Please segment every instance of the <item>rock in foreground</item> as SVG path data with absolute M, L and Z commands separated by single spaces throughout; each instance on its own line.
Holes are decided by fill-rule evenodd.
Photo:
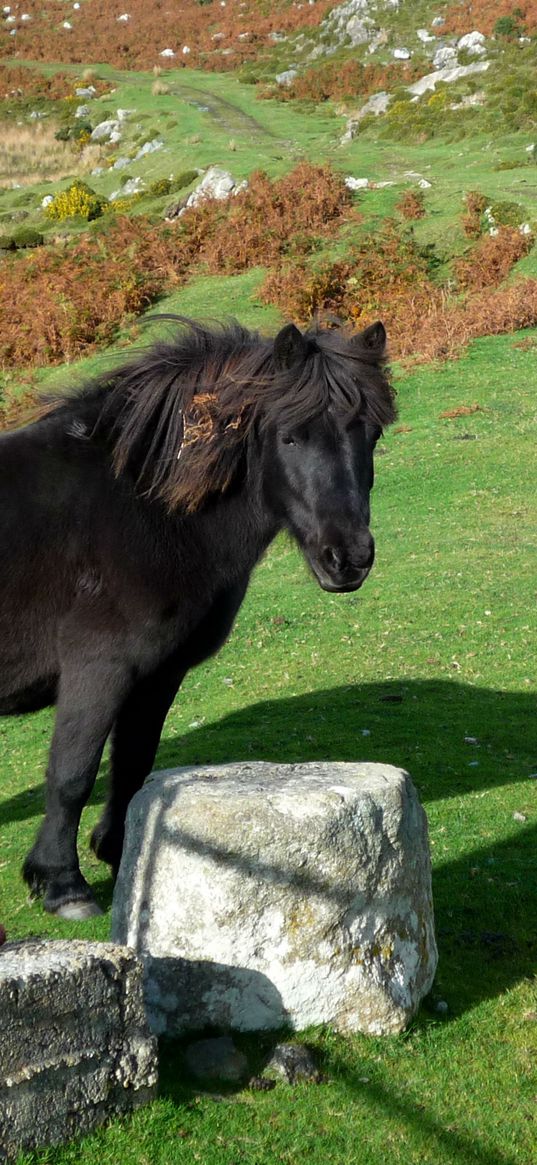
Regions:
M 0 1043 L 0 1156 L 15 1157 L 20 1150 L 60 1143 L 85 1134 L 114 1115 L 130 1111 L 155 1097 L 157 1080 L 156 1042 L 148 1030 L 143 1007 L 141 966 L 134 954 L 107 943 L 34 940 L 4 945 L 0 954 L 0 1014 L 3 1022 Z
M 381 1034 L 403 1030 L 430 988 L 436 964 L 426 819 L 410 777 L 402 770 L 378 764 L 322 763 L 287 765 L 259 762 L 171 770 L 153 775 L 133 800 L 129 811 L 124 852 L 113 905 L 113 938 L 138 950 L 146 964 L 146 1002 L 153 1031 L 175 1035 L 209 1025 L 238 1030 L 276 1029 L 288 1024 L 298 1031 L 312 1024 L 328 1023 L 338 1030 Z

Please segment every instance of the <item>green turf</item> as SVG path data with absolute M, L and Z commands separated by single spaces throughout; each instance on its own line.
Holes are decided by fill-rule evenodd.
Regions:
M 379 451 L 373 508 L 378 560 L 365 588 L 354 596 L 330 596 L 318 590 L 294 546 L 281 538 L 256 572 L 231 640 L 214 660 L 189 676 L 165 726 L 158 766 L 239 759 L 367 759 L 402 765 L 412 773 L 429 817 L 440 962 L 434 991 L 407 1035 L 385 1039 L 340 1038 L 327 1031 L 308 1032 L 328 1081 L 321 1086 L 207 1097 L 195 1089 L 183 1073 L 180 1043 L 161 1047 L 161 1096 L 154 1105 L 71 1146 L 22 1157 L 19 1164 L 256 1165 L 309 1161 L 314 1165 L 535 1165 L 537 1106 L 536 856 L 537 750 L 535 675 L 537 512 L 533 482 L 537 333 L 478 341 L 459 362 L 397 376 L 402 432 L 389 432 Z M 125 173 L 153 180 L 217 163 L 241 179 L 260 166 L 277 177 L 303 157 L 394 186 L 357 195 L 367 231 L 388 215 L 415 171 L 427 178 L 426 217 L 414 225 L 420 244 L 434 243 L 445 275 L 449 260 L 469 246 L 459 223 L 464 192 L 477 188 L 491 200 L 514 200 L 534 226 L 537 171 L 525 152 L 536 132 L 517 120 L 516 85 L 531 90 L 534 47 L 489 46 L 493 59 L 484 111 L 438 118 L 427 141 L 379 120 L 342 147 L 345 114 L 329 104 L 317 108 L 256 99 L 255 88 L 230 75 L 180 70 L 164 75 L 170 94 L 152 94 L 153 75 L 97 69 L 118 88 L 92 103 L 92 122 L 120 107 L 135 110 L 112 157 L 135 152 L 143 141 L 162 136 L 166 148 L 125 169 L 88 179 L 100 194 L 118 188 Z M 104 918 L 74 927 L 53 919 L 29 902 L 18 871 L 43 811 L 42 780 L 53 716 L 45 713 L 0 722 L 1 803 L 0 916 L 11 938 L 36 935 L 109 938 L 111 886 L 106 870 L 87 853 L 87 841 L 105 794 L 106 761 L 81 827 L 82 866 L 107 912 Z M 235 314 L 248 325 L 273 331 L 280 322 L 278 312 L 257 302 L 264 271 L 255 269 L 235 277 L 198 277 L 153 308 L 200 316 Z M 42 225 L 41 197 L 70 183 L 66 180 L 0 192 L 0 230 L 9 232 L 12 213 L 26 209 L 25 225 Z M 421 0 L 384 16 L 392 31 L 385 55 L 429 23 L 432 6 Z M 36 370 L 36 381 L 51 389 L 102 369 L 114 355 L 107 350 L 65 370 Z M 267 77 L 290 62 L 292 44 L 277 46 L 259 71 Z M 141 200 L 135 211 L 160 214 L 174 197 Z M 440 419 L 442 411 L 477 402 L 482 410 L 456 419 Z M 258 1063 L 267 1045 L 262 1038 L 240 1040 Z M 537 275 L 536 249 L 515 269 L 517 274 Z M 136 337 L 126 327 L 117 339 L 119 356 Z M 449 1003 L 445 1019 L 434 1010 L 437 1000 Z
M 217 1100 L 195 1091 L 182 1072 L 180 1044 L 163 1047 L 161 1097 L 153 1106 L 68 1148 L 42 1151 L 21 1162 L 189 1163 L 268 1165 L 282 1161 L 417 1165 L 533 1165 L 535 1157 L 537 1014 L 536 813 L 537 734 L 534 657 L 537 506 L 533 486 L 536 347 L 518 346 L 527 334 L 477 341 L 462 361 L 398 378 L 400 422 L 409 431 L 388 433 L 379 454 L 372 512 L 378 563 L 362 592 L 351 596 L 329 596 L 317 588 L 293 545 L 280 539 L 257 570 L 232 638 L 216 659 L 189 675 L 164 728 L 158 766 L 248 758 L 377 760 L 404 766 L 411 772 L 428 813 L 434 871 L 434 895 L 440 962 L 432 999 L 407 1035 L 385 1039 L 335 1037 L 328 1031 L 310 1032 L 328 1083 L 264 1093 L 239 1092 Z M 3 779 L 0 917 L 12 938 L 27 935 L 109 937 L 109 916 L 75 927 L 51 918 L 29 902 L 18 872 L 42 811 L 42 775 L 53 716 L 46 712 L 1 723 L 0 742 Z M 111 882 L 87 850 L 87 838 L 104 796 L 105 764 L 81 828 L 82 867 L 105 907 L 110 906 Z M 445 410 L 477 402 L 483 410 L 451 421 L 438 415 Z M 433 1010 L 438 998 L 449 1003 L 445 1020 Z M 251 1052 L 264 1046 L 244 1040 Z

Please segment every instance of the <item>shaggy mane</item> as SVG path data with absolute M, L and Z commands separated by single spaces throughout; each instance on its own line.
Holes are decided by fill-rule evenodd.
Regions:
M 94 433 L 109 440 L 115 474 L 130 471 L 144 495 L 163 499 L 169 509 L 196 510 L 213 490 L 221 492 L 229 486 L 244 454 L 245 440 L 255 423 L 296 427 L 329 410 L 340 415 L 359 414 L 382 428 L 392 422 L 396 414 L 393 391 L 385 372 L 383 354 L 363 341 L 362 334 L 353 335 L 341 329 L 325 329 L 315 326 L 303 334 L 308 348 L 304 362 L 282 370 L 274 356 L 274 341 L 242 327 L 238 322 L 206 325 L 178 316 L 162 316 L 178 326 L 178 334 L 171 340 L 159 341 L 122 367 L 96 380 L 77 397 L 79 406 L 90 400 L 98 405 Z M 73 398 L 62 406 L 73 409 Z

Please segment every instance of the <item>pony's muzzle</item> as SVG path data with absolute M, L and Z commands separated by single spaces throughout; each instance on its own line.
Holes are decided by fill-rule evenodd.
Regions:
M 332 592 L 348 592 L 356 590 L 362 585 L 369 573 L 374 561 L 374 541 L 368 529 L 350 542 L 332 539 L 324 543 L 319 552 L 310 559 L 311 565 L 318 582 L 324 590 Z

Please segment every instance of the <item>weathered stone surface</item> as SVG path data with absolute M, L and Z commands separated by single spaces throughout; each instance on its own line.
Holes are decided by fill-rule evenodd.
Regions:
M 485 43 L 487 38 L 480 32 L 476 30 L 466 34 L 461 37 L 457 43 L 457 50 L 465 49 L 470 53 L 476 55 L 483 55 L 486 51 Z
M 276 75 L 275 80 L 280 86 L 289 87 L 296 78 L 298 74 L 296 69 L 288 69 Z
M 427 91 L 433 91 L 439 82 L 447 83 L 451 83 L 471 75 L 487 71 L 490 66 L 490 61 L 482 61 L 463 66 L 440 68 L 436 71 L 423 77 L 408 87 L 408 92 L 417 98 Z
M 148 1029 L 143 1004 L 141 964 L 132 952 L 108 943 L 37 941 L 4 944 L 0 953 L 0 1013 L 2 1020 L 0 1047 L 0 1154 L 9 1157 L 24 1149 L 57 1144 L 83 1134 L 107 1120 L 113 1114 L 126 1112 L 154 1098 L 157 1080 L 156 1043 Z
M 108 119 L 96 125 L 91 134 L 91 140 L 95 142 L 115 139 L 118 140 L 117 136 L 120 132 L 120 124 L 118 119 Z
M 356 763 L 281 764 L 242 763 L 182 769 L 155 774 L 135 797 L 129 810 L 124 851 L 113 903 L 113 938 L 138 950 L 146 963 L 146 1001 L 151 1024 L 156 1033 L 178 1034 L 210 1025 L 241 1030 L 275 1029 L 287 1024 L 297 1029 L 327 1021 L 340 1031 L 391 1032 L 402 1030 L 431 986 L 436 964 L 426 820 L 409 775 L 390 766 Z
M 434 55 L 433 60 L 433 65 L 435 69 L 439 69 L 456 67 L 458 63 L 456 47 L 449 46 L 441 46 Z
M 340 140 L 340 144 L 344 145 L 353 140 L 359 129 L 360 122 L 367 116 L 371 114 L 378 116 L 386 112 L 389 106 L 391 99 L 391 95 L 383 91 L 372 96 L 359 110 L 354 113 L 347 119 L 346 130 Z
M 314 1056 L 310 1049 L 303 1045 L 288 1043 L 276 1044 L 269 1062 L 264 1070 L 264 1075 L 269 1078 L 276 1078 L 281 1079 L 292 1085 L 302 1082 L 320 1083 L 321 1076 Z
M 224 200 L 246 188 L 248 182 L 244 181 L 238 183 L 229 172 L 216 165 L 208 168 L 200 182 L 187 198 L 185 208 L 197 205 L 207 199 Z

